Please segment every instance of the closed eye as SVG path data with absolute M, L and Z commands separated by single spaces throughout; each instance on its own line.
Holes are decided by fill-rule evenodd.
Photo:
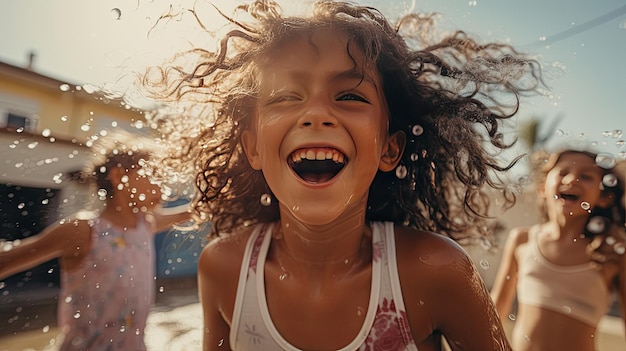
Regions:
M 359 101 L 367 103 L 369 103 L 369 101 L 365 98 L 357 94 L 351 93 L 341 94 L 337 99 L 339 101 Z
M 276 95 L 271 97 L 266 101 L 266 105 L 283 102 L 288 101 L 294 101 L 298 100 L 298 97 L 293 95 Z

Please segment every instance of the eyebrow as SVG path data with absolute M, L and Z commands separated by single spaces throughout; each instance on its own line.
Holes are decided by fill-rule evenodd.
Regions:
M 357 71 L 354 67 L 347 70 L 340 72 L 333 77 L 333 80 L 340 80 L 344 79 L 351 80 L 359 80 L 359 84 L 362 82 L 366 82 L 370 84 L 378 90 L 378 87 L 371 76 L 366 74 L 362 72 Z

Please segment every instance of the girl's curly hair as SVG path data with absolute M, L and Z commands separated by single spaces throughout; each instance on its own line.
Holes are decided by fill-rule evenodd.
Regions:
M 80 183 L 93 184 L 99 189 L 105 190 L 109 197 L 114 191 L 112 183 L 109 177 L 110 170 L 116 168 L 123 168 L 128 170 L 134 168 L 138 168 L 144 165 L 148 166 L 148 161 L 156 152 L 157 143 L 151 137 L 128 132 L 121 129 L 116 130 L 98 138 L 95 142 L 89 144 L 91 151 L 91 156 L 82 169 L 72 175 L 72 179 Z
M 255 76 L 260 62 L 277 47 L 295 37 L 328 28 L 345 32 L 364 53 L 366 64 L 374 64 L 382 78 L 384 94 L 388 103 L 390 132 L 403 131 L 407 137 L 407 144 L 396 172 L 377 174 L 370 188 L 366 215 L 368 220 L 386 221 L 441 233 L 458 240 L 484 228 L 480 223 L 486 216 L 489 200 L 482 190 L 487 186 L 502 190 L 506 204 L 513 205 L 515 198 L 502 183 L 498 173 L 508 170 L 517 160 L 501 165 L 497 153 L 512 146 L 515 141 L 506 142 L 500 128 L 503 121 L 517 114 L 522 94 L 537 92 L 542 84 L 538 63 L 520 54 L 510 45 L 496 43 L 480 44 L 460 30 L 440 40 L 434 40 L 435 16 L 415 13 L 404 16 L 394 26 L 376 9 L 347 2 L 318 1 L 311 15 L 300 17 L 282 16 L 280 6 L 272 1 L 258 0 L 237 8 L 231 17 L 221 13 L 234 28 L 225 35 L 216 51 L 193 49 L 174 56 L 167 66 L 150 68 L 142 78 L 142 85 L 156 100 L 177 103 L 177 109 L 153 114 L 152 121 L 159 124 L 164 143 L 169 146 L 169 153 L 159 160 L 157 171 L 165 178 L 174 170 L 178 174 L 193 174 L 199 192 L 192 205 L 197 220 L 212 220 L 217 230 L 227 232 L 238 226 L 278 220 L 280 214 L 275 200 L 267 207 L 259 199 L 265 194 L 271 194 L 261 172 L 253 170 L 248 163 L 241 144 L 241 133 L 249 126 L 258 86 Z M 240 15 L 246 15 L 246 20 L 238 20 Z

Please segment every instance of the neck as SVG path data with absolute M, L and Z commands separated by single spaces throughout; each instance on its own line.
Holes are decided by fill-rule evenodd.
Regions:
M 290 213 L 281 213 L 280 227 L 275 232 L 273 243 L 277 260 L 281 261 L 281 265 L 292 263 L 296 266 L 316 270 L 334 270 L 361 262 L 371 260 L 371 229 L 365 225 L 365 209 L 343 217 L 328 224 L 320 225 L 312 225 L 300 222 Z
M 551 228 L 550 232 L 554 233 L 557 237 L 566 239 L 577 238 L 581 237 L 585 230 L 585 226 L 587 222 L 588 218 L 580 216 L 576 217 L 565 218 L 562 216 L 554 218 L 550 218 L 550 221 L 546 225 Z

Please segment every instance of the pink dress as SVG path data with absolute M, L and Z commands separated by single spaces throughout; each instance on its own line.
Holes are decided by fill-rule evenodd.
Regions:
M 61 290 L 58 307 L 58 323 L 65 335 L 60 351 L 79 350 L 115 350 L 134 351 L 147 350 L 144 341 L 144 331 L 149 310 L 154 300 L 155 288 L 155 265 L 154 244 L 152 232 L 144 221 L 140 221 L 136 228 L 125 229 L 117 227 L 105 219 L 96 219 L 92 231 L 92 240 L 90 253 L 84 259 L 80 267 L 61 272 Z

